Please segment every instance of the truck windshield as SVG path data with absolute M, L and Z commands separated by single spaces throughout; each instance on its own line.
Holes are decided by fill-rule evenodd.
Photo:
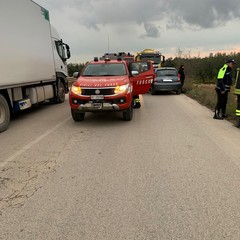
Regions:
M 126 69 L 124 64 L 122 63 L 104 63 L 100 64 L 91 64 L 87 65 L 82 74 L 82 76 L 120 76 L 127 75 Z
M 161 61 L 161 55 L 157 54 L 144 54 L 140 56 L 140 60 L 148 60 L 152 61 L 156 64 L 159 64 Z

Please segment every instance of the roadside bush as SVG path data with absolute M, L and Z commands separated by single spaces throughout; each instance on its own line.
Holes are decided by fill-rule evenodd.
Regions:
M 207 84 L 216 82 L 216 79 L 219 69 L 223 66 L 227 59 L 233 59 L 237 62 L 237 66 L 240 62 L 240 53 L 232 53 L 227 55 L 226 53 L 219 53 L 212 56 L 203 58 L 177 58 L 173 59 L 171 58 L 166 60 L 164 66 L 169 66 L 174 67 L 178 69 L 181 64 L 184 64 L 185 68 L 186 79 L 187 78 L 191 78 L 195 79 L 196 82 Z M 234 68 L 232 74 L 233 78 L 234 78 L 236 74 L 236 68 Z
M 214 111 L 216 104 L 217 100 L 217 96 L 215 90 L 215 84 L 199 84 L 199 82 L 196 82 L 190 78 L 185 81 L 186 85 L 184 85 L 184 91 L 186 95 L 197 101 L 201 104 L 207 107 L 213 111 Z M 235 121 L 235 112 L 237 103 L 237 99 L 236 95 L 233 94 L 233 87 L 229 94 L 226 113 L 229 115 L 228 120 L 233 121 Z

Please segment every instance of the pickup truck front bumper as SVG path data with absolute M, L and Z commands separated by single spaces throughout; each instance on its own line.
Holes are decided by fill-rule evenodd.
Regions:
M 106 93 L 106 95 L 77 95 L 73 93 L 70 90 L 69 98 L 69 102 L 72 109 L 81 112 L 94 112 L 99 111 L 97 112 L 103 111 L 101 112 L 108 111 L 123 111 L 127 109 L 131 106 L 132 102 L 132 94 L 127 92 L 120 94 L 109 95 L 106 89 L 101 89 L 102 93 Z M 92 90 L 91 91 L 86 93 L 91 94 L 93 90 L 91 89 L 87 89 L 88 91 Z
M 117 104 L 105 103 L 84 103 L 86 104 L 81 104 L 78 106 L 78 110 L 81 111 L 87 112 L 88 110 L 89 112 L 96 111 L 115 111 L 120 110 L 120 108 Z
M 111 98 L 100 100 L 83 99 L 78 97 L 71 97 L 70 95 L 70 104 L 71 108 L 80 112 L 94 112 L 99 111 L 97 112 L 103 111 L 101 112 L 108 111 L 123 111 L 129 108 L 132 103 L 131 99 L 132 99 L 130 95 L 128 96 L 122 96 L 118 98 Z

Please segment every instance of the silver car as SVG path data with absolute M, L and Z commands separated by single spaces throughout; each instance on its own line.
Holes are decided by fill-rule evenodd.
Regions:
M 152 84 L 151 90 L 151 94 L 153 95 L 158 91 L 174 91 L 177 93 L 175 94 L 180 94 L 182 90 L 182 87 L 181 82 L 178 76 L 178 71 L 176 68 L 170 67 L 163 67 L 156 69 L 155 72 L 156 77 Z

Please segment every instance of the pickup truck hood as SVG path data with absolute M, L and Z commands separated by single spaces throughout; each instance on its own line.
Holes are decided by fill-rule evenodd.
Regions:
M 78 85 L 81 87 L 109 87 L 113 86 L 113 87 L 127 84 L 128 82 L 129 84 L 129 77 L 127 76 L 111 76 L 93 77 L 86 77 L 80 76 L 77 81 L 77 85 Z

